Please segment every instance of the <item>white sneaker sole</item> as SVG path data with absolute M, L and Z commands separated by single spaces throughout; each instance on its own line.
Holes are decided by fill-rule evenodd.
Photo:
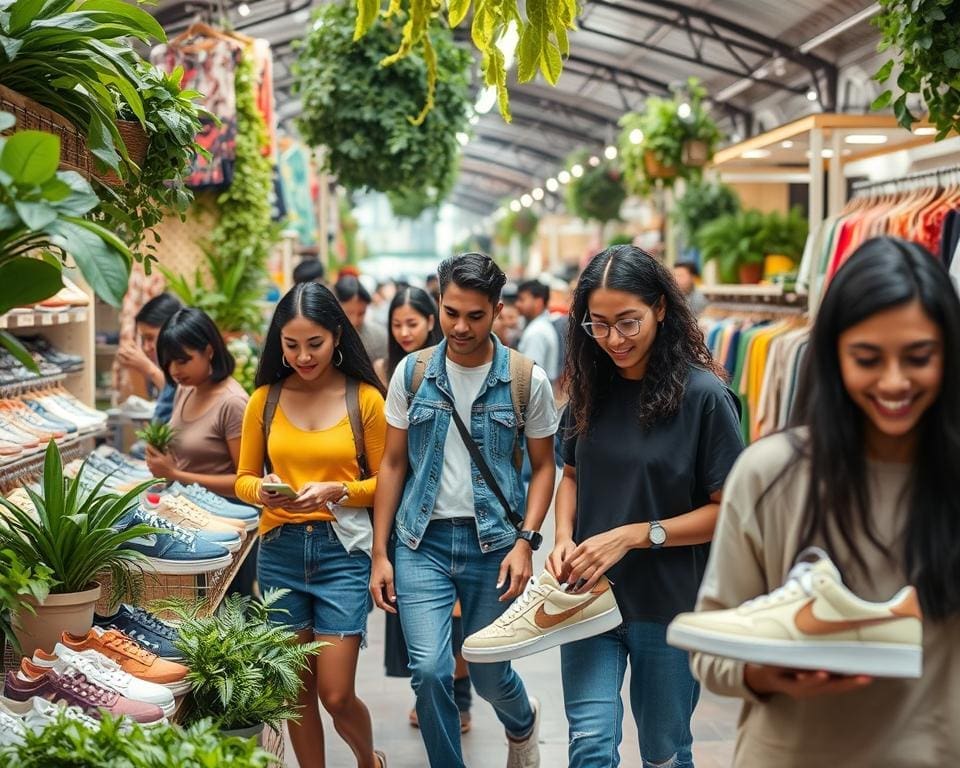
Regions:
M 686 650 L 706 653 L 751 663 L 801 669 L 822 670 L 839 674 L 899 678 L 919 678 L 922 673 L 922 647 L 888 643 L 841 641 L 788 641 L 763 639 L 755 636 L 739 637 L 681 625 L 670 625 L 667 632 L 667 644 Z
M 180 696 L 188 692 L 191 688 L 191 683 L 185 679 L 174 683 L 166 684 L 161 684 L 166 688 L 175 696 Z
M 595 636 L 618 627 L 623 621 L 618 607 L 614 606 L 607 611 L 585 620 L 566 626 L 518 643 L 493 647 L 477 648 L 468 647 L 465 643 L 462 647 L 462 655 L 465 660 L 476 663 L 489 663 L 513 660 L 544 651 L 565 644 Z
M 209 573 L 221 570 L 229 566 L 234 558 L 228 554 L 220 557 L 211 559 L 182 561 L 178 560 L 166 560 L 158 558 L 148 557 L 143 561 L 144 569 L 162 574 L 173 575 L 196 575 Z

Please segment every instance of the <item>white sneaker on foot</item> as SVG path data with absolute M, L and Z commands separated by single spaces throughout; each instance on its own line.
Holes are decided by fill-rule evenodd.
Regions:
M 541 706 L 539 700 L 531 696 L 529 700 L 534 713 L 534 722 L 531 730 L 527 737 L 519 741 L 507 736 L 508 748 L 507 768 L 540 768 L 539 731 Z

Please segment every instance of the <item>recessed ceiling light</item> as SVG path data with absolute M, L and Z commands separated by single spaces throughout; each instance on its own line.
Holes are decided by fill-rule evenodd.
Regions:
M 529 194 L 523 194 L 520 199 L 521 205 L 524 207 L 530 207 L 533 202 L 533 197 Z
M 832 149 L 823 149 L 821 152 L 821 157 L 825 159 L 832 158 L 834 154 Z M 809 159 L 811 157 L 811 153 L 809 150 L 805 152 L 805 157 Z
M 856 145 L 877 145 L 887 143 L 888 137 L 883 134 L 853 134 L 845 137 L 845 143 Z
M 771 151 L 766 149 L 755 149 L 751 150 L 747 150 L 742 152 L 740 156 L 744 159 L 760 159 L 769 157 L 771 155 Z
M 604 155 L 608 160 L 612 160 L 616 158 L 618 154 L 618 149 L 614 146 L 611 145 L 606 147 L 604 151 Z
M 575 178 L 579 178 L 583 175 L 584 171 L 583 166 L 579 164 L 575 164 L 570 170 L 570 174 Z
M 571 175 L 568 171 L 564 170 L 559 173 L 558 174 L 557 178 L 560 184 L 567 184 L 571 179 Z
M 536 201 L 541 201 L 544 197 L 544 191 L 541 187 L 537 187 L 532 190 L 531 194 L 532 198 Z
M 807 100 L 812 102 L 818 100 L 818 95 L 816 89 L 810 88 L 806 93 Z
M 600 163 L 600 158 L 595 155 L 590 157 L 589 161 L 589 165 L 592 167 L 597 167 Z
M 515 199 L 515 200 L 511 201 L 510 206 L 511 211 L 515 212 L 519 212 L 522 208 L 521 201 Z
M 916 135 L 921 136 L 934 135 L 937 133 L 937 129 L 932 126 L 921 126 L 914 129 L 913 132 Z
M 559 183 L 556 178 L 551 177 L 546 181 L 545 185 L 547 190 L 551 192 L 556 192 L 559 187 Z
M 791 148 L 794 146 L 794 142 L 790 140 L 785 140 L 781 142 L 781 147 L 787 149 Z
M 250 6 L 246 3 L 240 3 L 237 7 L 237 13 L 242 17 L 246 17 L 250 15 L 251 11 Z

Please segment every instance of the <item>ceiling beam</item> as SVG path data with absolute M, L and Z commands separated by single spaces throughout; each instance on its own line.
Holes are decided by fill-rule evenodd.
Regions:
M 519 142 L 516 138 L 506 138 L 492 133 L 488 130 L 484 130 L 483 123 L 473 127 L 478 141 L 491 144 L 549 162 L 554 163 L 562 160 L 567 153 L 566 150 L 560 153 L 546 151 L 542 148 Z

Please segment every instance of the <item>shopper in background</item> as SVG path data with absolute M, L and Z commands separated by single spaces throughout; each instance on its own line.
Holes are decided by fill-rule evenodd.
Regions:
M 365 640 L 369 597 L 371 527 L 367 509 L 372 504 L 384 443 L 385 430 L 383 389 L 357 333 L 331 291 L 315 282 L 295 286 L 278 304 L 267 333 L 256 379 L 257 388 L 246 408 L 236 492 L 240 499 L 263 507 L 258 575 L 261 589 L 280 588 L 291 590 L 278 604 L 288 612 L 282 618 L 304 643 L 314 638 L 331 643 L 313 659 L 303 677 L 305 688 L 300 700 L 301 720 L 288 726 L 300 768 L 324 766 L 324 735 L 317 704 L 318 697 L 357 759 L 359 768 L 381 768 L 387 764 L 381 753 L 374 755 L 370 712 L 356 694 L 355 681 L 359 651 Z M 347 398 L 351 386 L 358 386 L 357 398 L 368 477 L 361 466 Z M 265 488 L 264 483 L 284 483 L 292 489 L 293 497 Z M 267 409 L 273 385 L 277 397 L 272 416 Z
M 144 304 L 135 317 L 135 327 L 139 342 L 127 341 L 121 343 L 117 352 L 116 360 L 119 365 L 139 373 L 145 379 L 151 398 L 156 398 L 156 405 L 152 421 L 166 424 L 171 415 L 176 387 L 168 382 L 158 363 L 157 356 L 157 339 L 164 324 L 182 305 L 180 301 L 169 293 L 161 293 Z
M 536 280 L 530 280 L 519 284 L 516 304 L 516 308 L 525 319 L 526 323 L 517 348 L 521 353 L 530 358 L 543 368 L 551 382 L 555 382 L 560 376 L 559 340 L 547 308 L 550 292 L 548 286 Z
M 316 257 L 309 257 L 302 260 L 293 270 L 293 280 L 296 284 L 308 282 L 316 282 L 321 284 L 325 284 L 325 268 L 322 262 Z
M 923 675 L 919 680 L 877 679 L 752 665 L 702 654 L 692 656 L 695 673 L 711 691 L 744 699 L 734 761 L 738 768 L 842 765 L 899 768 L 960 765 L 960 501 L 955 485 L 960 469 L 960 304 L 945 269 L 920 245 L 884 236 L 864 242 L 835 276 L 818 311 L 803 371 L 792 429 L 757 442 L 745 451 L 729 479 L 698 608 L 702 611 L 734 607 L 784 582 L 798 554 L 810 544 L 824 548 L 842 573 L 846 586 L 865 601 L 886 601 L 907 583 L 916 586 L 923 612 Z
M 602 574 L 609 576 L 624 622 L 618 629 L 561 647 L 563 692 L 569 731 L 569 768 L 617 767 L 623 716 L 621 689 L 628 660 L 631 668 L 630 705 L 637 726 L 644 765 L 693 766 L 690 722 L 699 692 L 685 653 L 666 645 L 666 624 L 694 604 L 708 554 L 724 481 L 742 447 L 736 398 L 723 384 L 694 318 L 669 271 L 646 252 L 631 246 L 614 246 L 597 255 L 587 266 L 576 289 L 572 312 L 579 322 L 569 332 L 566 371 L 570 398 L 561 431 L 565 439 L 563 476 L 556 497 L 556 540 L 547 565 L 556 578 L 583 593 L 592 589 Z
M 444 260 L 439 269 L 441 288 L 440 319 L 446 338 L 432 353 L 413 392 L 416 357 L 411 356 L 395 371 L 388 390 L 387 440 L 375 504 L 374 564 L 370 587 L 378 606 L 391 613 L 399 609 L 405 632 L 422 738 L 432 768 L 463 768 L 459 719 L 453 691 L 454 659 L 450 651 L 451 615 L 456 599 L 461 600 L 464 633 L 469 635 L 494 621 L 524 589 L 532 573 L 532 552 L 540 543 L 539 530 L 549 506 L 554 481 L 553 440 L 558 421 L 550 384 L 542 370 L 533 366 L 524 432 L 517 433 L 511 383 L 510 352 L 491 333 L 505 276 L 492 259 L 476 252 Z M 506 731 L 510 766 L 533 768 L 540 765 L 538 739 L 540 704 L 527 695 L 522 680 L 508 662 L 471 665 L 470 676 L 478 694 L 491 703 Z M 480 477 L 452 415 L 455 409 L 516 516 L 524 516 L 520 534 L 492 490 Z M 527 499 L 513 458 L 514 446 L 523 436 L 532 460 L 533 474 Z M 396 537 L 396 589 L 387 545 L 392 534 Z
M 185 485 L 197 483 L 222 496 L 233 497 L 239 457 L 243 416 L 249 396 L 233 377 L 234 361 L 212 319 L 200 309 L 185 308 L 177 311 L 164 325 L 157 339 L 157 356 L 168 383 L 177 387 L 169 424 L 178 431 L 174 455 L 160 452 L 148 445 L 145 460 L 154 476 Z
M 516 284 L 507 283 L 504 287 L 501 297 L 503 307 L 494 322 L 493 332 L 506 347 L 516 348 L 520 335 L 520 316 L 516 306 L 517 294 Z
M 385 383 L 389 382 L 397 366 L 406 355 L 429 346 L 437 345 L 443 337 L 437 318 L 437 308 L 429 294 L 422 289 L 408 286 L 396 293 L 390 303 L 387 320 L 387 326 L 389 330 L 388 353 L 386 358 L 375 362 L 374 367 Z
M 366 317 L 367 310 L 371 302 L 370 294 L 357 277 L 352 275 L 340 276 L 332 289 L 350 322 L 356 330 L 371 360 L 375 361 L 387 358 L 387 332 L 383 327 L 371 322 L 367 322 Z
M 435 303 L 439 306 L 440 300 L 440 285 L 438 277 L 436 274 L 429 274 L 425 281 L 425 289 L 432 297 Z
M 698 289 L 697 284 L 700 274 L 698 266 L 693 261 L 683 261 L 675 264 L 673 268 L 673 275 L 681 291 L 684 295 L 694 315 L 699 317 L 710 303 Z

